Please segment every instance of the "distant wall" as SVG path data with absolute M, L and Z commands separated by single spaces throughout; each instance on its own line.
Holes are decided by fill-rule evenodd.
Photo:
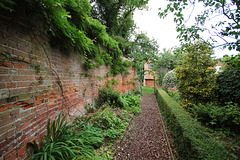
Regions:
M 89 103 L 96 104 L 95 100 L 98 96 L 99 88 L 103 87 L 110 79 L 114 78 L 119 82 L 115 87 L 123 93 L 135 88 L 139 88 L 136 72 L 131 67 L 129 70 L 130 74 L 126 76 L 120 75 L 114 77 L 106 78 L 106 73 L 110 70 L 105 65 L 95 70 L 90 70 L 86 71 L 83 67 L 83 60 L 78 53 L 69 51 L 61 51 L 58 49 L 52 49 L 49 44 L 49 40 L 47 36 L 37 31 L 31 31 L 17 23 L 10 22 L 5 19 L 1 19 L 0 22 L 0 107 L 0 159 L 26 159 L 26 143 L 34 140 L 41 141 L 41 137 L 46 133 L 46 129 L 47 119 L 55 117 L 55 115 L 62 111 L 70 113 L 71 118 L 81 115 L 84 111 L 84 106 Z

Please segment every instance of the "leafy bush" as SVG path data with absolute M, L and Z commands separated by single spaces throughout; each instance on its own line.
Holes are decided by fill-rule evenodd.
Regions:
M 234 127 L 240 124 L 240 109 L 236 103 L 229 102 L 222 106 L 217 106 L 210 103 L 195 105 L 193 105 L 192 111 L 197 117 L 202 122 L 206 124 L 211 126 L 226 127 L 233 127 L 233 130 L 235 130 Z
M 240 125 L 240 106 L 236 103 L 231 102 L 227 102 L 225 106 L 225 112 L 228 117 L 229 118 L 227 123 L 232 122 L 236 124 L 236 125 Z
M 120 96 L 120 92 L 117 91 L 112 88 L 114 87 L 109 87 L 111 88 L 104 88 L 99 91 L 99 96 L 100 96 L 98 100 L 98 103 L 99 101 L 100 105 L 104 105 L 102 104 L 106 103 L 112 107 L 123 107 L 123 106 L 120 100 L 119 101 Z
M 122 95 L 117 91 L 113 90 L 112 86 L 111 88 L 105 88 L 101 90 L 100 91 L 100 98 L 98 99 L 101 105 L 102 104 L 106 103 L 109 105 L 114 108 L 118 107 L 123 108 L 135 114 L 135 115 L 139 115 L 141 112 L 140 104 L 141 102 L 141 96 L 139 95 L 133 96 L 135 95 Z
M 88 113 L 92 113 L 96 110 L 96 106 L 95 106 L 92 104 L 87 104 L 86 106 L 85 104 L 85 109 L 87 112 Z
M 120 98 L 120 100 L 124 109 L 126 109 L 126 110 L 131 112 L 136 115 L 139 115 L 141 112 L 142 111 L 140 107 L 141 101 L 141 97 L 140 95 L 136 96 L 128 95 L 122 95 Z
M 51 124 L 49 119 L 48 121 L 47 130 L 47 134 L 44 139 L 43 144 L 43 146 L 39 148 L 36 142 L 35 141 L 31 142 L 28 143 L 28 146 L 32 147 L 32 154 L 31 158 L 35 160 L 41 160 L 39 159 L 50 160 L 71 159 L 76 156 L 80 154 L 80 148 L 83 148 L 83 144 L 82 141 L 76 133 L 72 130 L 68 128 L 68 124 L 66 121 L 66 117 L 65 115 L 62 119 L 61 116 L 60 114 Z
M 207 133 L 206 129 L 199 123 L 196 120 L 192 119 L 190 115 L 175 101 L 169 96 L 161 89 L 157 89 L 157 97 L 160 108 L 166 120 L 168 127 L 172 134 L 177 148 L 178 153 L 181 159 L 203 159 L 207 160 L 218 159 L 236 159 L 228 153 L 222 144 L 216 141 L 211 135 Z
M 179 101 L 180 101 L 180 92 L 176 89 L 178 88 L 168 88 L 167 92 L 169 96 L 171 96 L 174 100 Z
M 214 126 L 216 125 L 220 125 L 224 123 L 224 122 L 229 119 L 225 113 L 225 108 L 223 107 L 214 105 L 210 103 L 206 103 L 206 104 L 193 105 L 192 112 L 195 113 L 200 120 L 208 125 Z
M 217 77 L 217 81 L 218 89 L 217 87 L 218 102 L 223 105 L 227 102 L 231 101 L 235 103 L 239 103 L 237 104 L 240 105 L 240 69 L 238 68 L 231 67 L 227 67 L 222 73 L 221 71 Z
M 210 57 L 213 53 L 213 52 L 212 48 L 207 44 L 202 42 L 198 42 L 194 44 L 189 46 L 185 49 L 185 55 L 180 65 L 176 67 L 176 76 L 178 81 L 178 85 L 177 87 L 181 93 L 181 99 L 183 99 L 183 107 L 189 111 L 193 104 L 197 104 L 200 103 L 204 104 L 208 102 L 211 102 L 215 92 L 216 84 L 215 70 L 214 69 L 210 69 L 209 67 L 213 67 L 216 63 L 217 62 Z
M 172 71 L 167 72 L 164 77 L 163 79 L 163 83 L 161 83 L 165 86 L 169 86 L 173 88 L 174 87 L 176 87 L 177 83 L 176 75 L 176 71 L 174 70 L 170 70 Z
M 157 73 L 158 81 L 157 79 L 158 83 L 158 86 L 162 86 L 163 84 L 163 79 L 167 72 L 167 70 L 165 69 L 160 69 L 160 71 L 159 69 Z

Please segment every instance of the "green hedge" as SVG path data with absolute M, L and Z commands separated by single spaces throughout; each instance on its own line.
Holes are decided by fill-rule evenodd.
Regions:
M 174 139 L 174 143 L 175 143 L 177 147 L 177 151 L 181 159 L 203 159 L 212 160 L 217 159 L 215 160 L 223 159 L 225 160 L 230 159 L 234 159 L 226 150 L 223 145 L 215 141 L 211 135 L 207 133 L 204 127 L 202 127 L 200 123 L 195 120 L 175 101 L 169 96 L 168 96 L 166 92 L 161 89 L 158 89 L 156 94 L 157 94 L 158 103 L 161 110 L 166 120 L 169 129 L 172 134 Z

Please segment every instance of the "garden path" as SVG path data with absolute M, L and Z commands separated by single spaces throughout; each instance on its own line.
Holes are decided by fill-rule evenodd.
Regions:
M 165 136 L 160 114 L 157 101 L 155 95 L 144 95 L 141 107 L 142 107 L 142 113 L 134 119 L 129 127 L 128 131 L 127 131 L 123 140 L 116 153 L 116 160 L 125 160 L 129 159 L 134 160 L 163 160 L 172 159 L 169 148 L 168 149 L 167 141 Z M 170 141 L 172 140 L 170 137 Z

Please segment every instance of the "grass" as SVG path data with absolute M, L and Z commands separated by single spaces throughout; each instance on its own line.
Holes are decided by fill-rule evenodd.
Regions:
M 143 95 L 148 94 L 154 94 L 154 87 L 148 87 L 144 86 L 143 85 L 142 90 Z

